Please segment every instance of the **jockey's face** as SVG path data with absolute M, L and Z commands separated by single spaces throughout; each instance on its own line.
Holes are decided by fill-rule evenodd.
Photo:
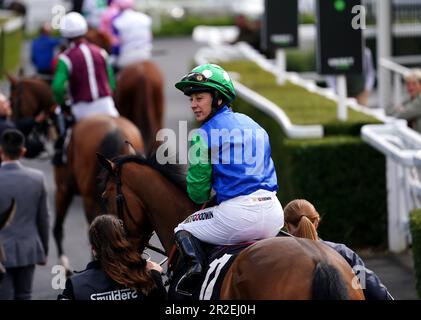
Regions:
M 190 97 L 191 107 L 197 121 L 199 122 L 203 122 L 210 114 L 212 110 L 212 96 L 210 93 L 206 92 L 200 92 L 196 93 L 192 93 Z

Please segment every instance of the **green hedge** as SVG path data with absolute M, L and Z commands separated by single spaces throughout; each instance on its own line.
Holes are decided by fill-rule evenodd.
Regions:
M 305 198 L 315 205 L 323 219 L 319 231 L 322 238 L 337 242 L 342 242 L 353 247 L 384 247 L 387 243 L 387 216 L 385 162 L 385 157 L 360 139 L 360 130 L 363 125 L 370 123 L 379 123 L 377 119 L 349 109 L 349 121 L 343 122 L 337 121 L 337 109 L 335 103 L 290 83 L 280 86 L 276 84 L 274 76 L 264 71 L 249 61 L 234 61 L 227 63 L 219 63 L 227 70 L 237 72 L 240 76 L 240 81 L 249 88 L 261 94 L 281 107 L 294 124 L 306 125 L 319 124 L 324 126 L 325 137 L 321 139 L 307 139 L 295 140 L 287 138 L 277 122 L 242 99 L 236 98 L 234 109 L 249 115 L 266 129 L 270 137 L 273 159 L 277 170 L 279 189 L 278 196 L 284 206 L 290 201 L 297 198 Z
M 162 19 L 161 26 L 159 30 L 154 30 L 154 37 L 167 37 L 186 36 L 190 36 L 192 33 L 194 28 L 199 25 L 220 26 L 234 25 L 234 18 L 229 16 L 225 17 L 221 17 L 205 18 L 194 16 L 188 16 L 183 19 L 176 19 L 167 17 Z
M 410 227 L 412 238 L 412 248 L 414 263 L 414 267 L 416 275 L 416 287 L 418 295 L 421 299 L 421 209 L 418 209 L 411 212 L 410 217 Z
M 268 131 L 272 149 L 272 157 L 275 163 L 278 179 L 279 188 L 278 197 L 284 206 L 290 201 L 297 198 L 305 198 L 314 204 L 321 215 L 323 220 L 319 229 L 320 236 L 325 239 L 337 242 L 342 242 L 353 247 L 384 247 L 387 243 L 387 223 L 386 219 L 387 205 L 386 200 L 385 157 L 366 144 L 357 136 L 328 136 L 322 139 L 308 140 L 294 140 L 286 138 L 278 124 L 271 118 L 239 98 L 235 104 L 234 109 L 252 117 Z
M 315 72 L 316 68 L 316 56 L 314 50 L 289 49 L 287 49 L 286 52 L 287 70 L 295 72 Z

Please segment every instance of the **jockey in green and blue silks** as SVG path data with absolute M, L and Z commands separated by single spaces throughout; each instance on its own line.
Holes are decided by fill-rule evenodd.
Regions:
M 243 114 L 233 112 L 228 105 L 236 96 L 233 84 L 227 72 L 216 64 L 205 64 L 195 68 L 174 85 L 186 95 L 190 96 L 191 107 L 197 121 L 201 123 L 201 127 L 193 136 L 193 142 L 189 154 L 190 164 L 187 179 L 187 189 L 189 197 L 200 205 L 208 200 L 212 189 L 216 192 L 217 205 L 194 213 L 175 228 L 177 244 L 189 262 L 189 269 L 178 285 L 178 292 L 189 292 L 192 283 L 201 273 L 203 268 L 200 247 L 195 238 L 208 243 L 219 245 L 233 244 L 276 236 L 283 225 L 283 209 L 276 196 L 278 188 L 276 173 L 272 159 L 269 138 L 265 130 L 249 117 Z

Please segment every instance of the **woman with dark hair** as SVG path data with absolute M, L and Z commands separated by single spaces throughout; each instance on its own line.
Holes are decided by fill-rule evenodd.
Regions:
M 89 239 L 92 249 L 94 260 L 88 264 L 85 270 L 77 273 L 66 281 L 66 286 L 62 294 L 58 296 L 58 300 L 65 300 L 69 299 L 80 300 L 145 300 L 166 299 L 166 291 L 163 285 L 161 276 L 162 268 L 157 264 L 142 258 L 141 253 L 136 250 L 130 243 L 127 238 L 126 231 L 121 220 L 114 216 L 110 215 L 103 215 L 95 218 L 90 227 L 89 232 Z
M 302 199 L 297 199 L 288 203 L 284 209 L 284 219 L 286 228 L 293 236 L 321 241 L 339 253 L 349 264 L 353 268 L 354 272 L 360 272 L 360 276 L 365 279 L 365 283 L 359 283 L 362 287 L 366 300 L 393 300 L 393 298 L 386 288 L 381 282 L 377 275 L 371 270 L 365 267 L 363 260 L 352 250 L 343 244 L 342 244 L 321 240 L 318 235 L 317 230 L 320 220 L 320 216 L 313 205 L 309 201 Z

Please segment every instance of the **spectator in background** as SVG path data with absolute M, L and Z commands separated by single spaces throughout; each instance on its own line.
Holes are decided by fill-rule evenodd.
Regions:
M 52 74 L 51 66 L 54 55 L 54 51 L 56 47 L 60 44 L 61 40 L 57 38 L 52 37 L 52 31 L 50 26 L 48 23 L 44 23 L 40 29 L 40 33 L 38 37 L 33 40 L 31 50 L 31 60 L 36 69 L 38 74 L 47 78 L 51 78 Z
M 413 129 L 421 133 L 421 69 L 414 69 L 404 77 L 407 91 L 409 96 L 409 98 L 400 105 L 395 107 L 393 111 L 392 115 L 398 118 L 408 120 L 408 125 Z
M 25 154 L 24 137 L 17 129 L 6 129 L 0 137 L 0 156 L 3 161 L 0 168 L 0 183 L 1 187 L 0 198 L 0 212 L 4 211 L 11 202 L 12 198 L 16 200 L 16 210 L 15 217 L 7 227 L 0 231 L 0 241 L 3 245 L 6 258 L 4 265 L 6 269 L 6 274 L 0 286 L 0 300 L 31 300 L 33 277 L 36 264 L 45 265 L 47 261 L 49 234 L 49 215 L 47 205 L 47 194 L 45 180 L 42 172 L 37 170 L 24 167 L 18 160 Z
M 365 274 L 359 274 L 365 279 L 365 283 L 361 283 L 366 300 L 393 300 L 393 298 L 385 287 L 375 273 L 366 267 L 363 261 L 356 253 L 346 246 L 342 244 L 321 240 L 318 235 L 317 231 L 320 221 L 320 216 L 313 205 L 305 199 L 297 199 L 288 203 L 284 209 L 285 226 L 292 235 L 298 237 L 321 241 L 339 253 L 347 262 L 353 268 L 354 272 L 358 271 Z
M 239 34 L 237 38 L 234 43 L 243 41 L 251 45 L 255 50 L 260 50 L 260 20 L 250 20 L 243 14 L 239 14 L 235 16 L 235 24 L 239 30 Z
M 9 129 L 15 128 L 15 124 L 9 120 L 12 114 L 12 109 L 11 111 L 10 103 L 8 99 L 4 94 L 0 93 L 0 137 L 4 130 Z
M 364 50 L 363 61 L 363 70 L 362 74 L 355 74 L 346 76 L 347 82 L 347 93 L 348 97 L 352 97 L 356 99 L 359 104 L 363 106 L 368 106 L 369 101 L 368 101 L 370 94 L 374 88 L 375 80 L 375 72 L 371 50 L 367 46 Z M 328 76 L 326 79 L 328 86 L 336 91 L 336 77 L 332 76 Z
M 95 218 L 92 223 L 89 229 L 89 239 L 92 249 L 92 254 L 95 260 L 88 264 L 85 270 L 73 276 L 66 281 L 65 289 L 62 294 L 58 296 L 58 300 L 164 300 L 166 297 L 166 291 L 161 278 L 162 268 L 157 264 L 143 259 L 140 252 L 131 245 L 127 236 L 123 221 L 112 215 L 103 215 Z
M 12 112 L 9 99 L 7 97 L 0 93 L 0 136 L 3 131 L 7 129 L 16 128 L 26 136 L 25 143 L 25 149 L 26 147 L 25 157 L 29 158 L 33 158 L 37 156 L 45 150 L 43 144 L 40 140 L 36 139 L 37 137 L 34 133 L 40 133 L 45 129 L 43 124 L 46 118 L 45 114 L 46 113 L 42 112 L 34 118 L 30 117 L 20 119 L 15 122 L 10 121 L 12 116 Z

